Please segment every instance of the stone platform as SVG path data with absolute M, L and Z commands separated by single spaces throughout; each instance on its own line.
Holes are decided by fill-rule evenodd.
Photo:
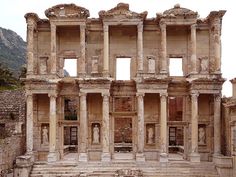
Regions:
M 64 161 L 60 161 L 52 164 L 45 162 L 36 162 L 33 167 L 30 177 L 66 177 L 64 176 L 77 177 L 83 176 L 90 177 L 113 177 L 117 176 L 128 177 L 185 177 L 219 177 L 215 165 L 211 162 L 192 163 L 185 161 L 179 162 L 171 161 L 167 163 L 163 164 L 154 161 L 146 162 L 138 162 L 140 163 L 134 162 L 117 162 L 113 161 L 108 163 L 102 162 L 91 162 L 83 163 Z

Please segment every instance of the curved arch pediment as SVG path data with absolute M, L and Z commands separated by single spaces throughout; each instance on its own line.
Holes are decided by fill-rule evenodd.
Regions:
M 169 9 L 163 12 L 163 15 L 167 17 L 178 17 L 176 16 L 183 17 L 190 17 L 194 18 L 193 17 L 197 18 L 198 14 L 198 13 L 186 8 L 180 7 L 180 5 L 178 4 L 174 6 L 174 8 Z
M 83 19 L 88 18 L 90 14 L 88 10 L 86 8 L 78 6 L 74 4 L 60 4 L 55 6 L 54 6 L 50 8 L 45 11 L 45 15 L 49 18 L 53 18 L 51 17 L 58 18 L 79 18 Z

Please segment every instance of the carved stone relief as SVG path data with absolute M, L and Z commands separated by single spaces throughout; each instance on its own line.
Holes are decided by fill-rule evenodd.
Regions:
M 115 176 L 118 177 L 143 177 L 143 174 L 141 170 L 137 170 L 125 169 L 120 169 L 122 170 L 118 170 L 115 172 Z
M 47 74 L 47 67 L 48 69 L 47 64 L 48 57 L 40 57 L 39 64 L 39 74 Z
M 155 144 L 155 124 L 146 124 L 146 144 L 151 145 Z
M 97 56 L 92 56 L 92 73 L 98 73 L 98 61 L 99 57 Z
M 203 73 L 207 73 L 210 71 L 208 70 L 209 64 L 208 57 L 201 57 L 200 59 L 199 57 L 200 63 L 200 72 Z

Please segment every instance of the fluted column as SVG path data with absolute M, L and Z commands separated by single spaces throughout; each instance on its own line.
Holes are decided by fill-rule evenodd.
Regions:
M 111 160 L 110 149 L 110 132 L 109 134 L 110 127 L 109 120 L 110 122 L 109 115 L 109 93 L 104 93 L 102 94 L 103 98 L 102 115 L 103 113 L 102 122 L 102 133 L 103 131 L 102 138 L 102 153 L 101 160 L 104 161 L 109 161 Z
M 104 24 L 103 28 L 104 34 L 104 51 L 103 66 L 103 72 L 105 76 L 108 76 L 109 74 L 109 26 L 105 24 Z
M 214 101 L 214 155 L 216 156 L 221 154 L 221 126 L 220 122 L 221 108 L 221 96 L 222 95 L 218 94 L 216 96 L 215 94 Z
M 48 162 L 54 162 L 58 160 L 58 153 L 56 151 L 56 136 L 57 128 L 56 111 L 56 94 L 49 94 L 50 101 L 50 105 L 49 120 L 49 147 Z
M 200 156 L 198 152 L 198 98 L 199 94 L 197 93 L 192 93 L 191 96 L 191 140 L 192 144 L 190 157 L 190 161 L 193 162 L 200 162 Z
M 31 19 L 32 20 L 28 20 L 27 25 L 27 75 L 31 75 L 34 74 L 34 32 L 35 26 L 36 26 L 34 21 Z
M 192 69 L 191 73 L 196 74 L 197 72 L 197 64 L 196 49 L 196 24 L 192 24 L 194 25 L 191 25 L 191 64 L 192 68 L 190 69 Z
M 80 25 L 80 58 L 78 62 L 77 63 L 78 67 L 77 65 L 78 70 L 77 68 L 78 76 L 79 74 L 84 75 L 86 73 L 85 66 L 86 66 L 85 57 L 85 32 L 86 26 L 84 25 Z
M 160 132 L 161 151 L 160 158 L 160 162 L 166 162 L 168 161 L 167 146 L 167 93 L 161 93 L 160 96 L 160 125 L 161 123 Z
M 26 111 L 27 111 L 26 131 L 27 136 L 26 137 L 26 146 L 27 154 L 32 154 L 33 150 L 33 96 L 34 95 L 26 93 L 28 94 L 26 94 L 27 96 L 26 101 L 27 101 L 26 103 L 27 107 Z
M 80 148 L 79 161 L 86 162 L 88 161 L 87 153 L 88 139 L 88 127 L 87 112 L 87 108 L 86 93 L 82 93 L 81 91 L 80 96 Z
M 144 150 L 144 93 L 138 93 L 136 94 L 137 98 L 137 104 L 138 108 L 137 106 L 138 121 L 138 125 L 137 142 L 137 151 L 138 151 L 136 155 L 136 160 L 139 161 L 145 161 Z
M 167 73 L 167 53 L 166 44 L 167 46 L 166 37 L 166 25 L 165 23 L 161 21 L 160 23 L 161 35 L 161 68 L 160 73 L 165 74 Z
M 56 25 L 52 23 L 51 24 L 51 57 L 50 62 L 51 60 L 50 64 L 51 62 L 51 74 L 56 74 L 57 61 L 56 58 Z
M 138 66 L 138 72 L 142 72 L 143 70 L 143 24 L 141 23 L 140 22 L 137 26 L 138 31 L 137 44 L 137 53 L 138 55 L 137 54 Z

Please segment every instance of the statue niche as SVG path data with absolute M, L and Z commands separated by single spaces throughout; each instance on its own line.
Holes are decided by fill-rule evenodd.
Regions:
M 100 142 L 100 124 L 98 123 L 92 123 L 92 134 L 91 132 L 92 136 L 92 143 L 95 144 L 99 144 Z

